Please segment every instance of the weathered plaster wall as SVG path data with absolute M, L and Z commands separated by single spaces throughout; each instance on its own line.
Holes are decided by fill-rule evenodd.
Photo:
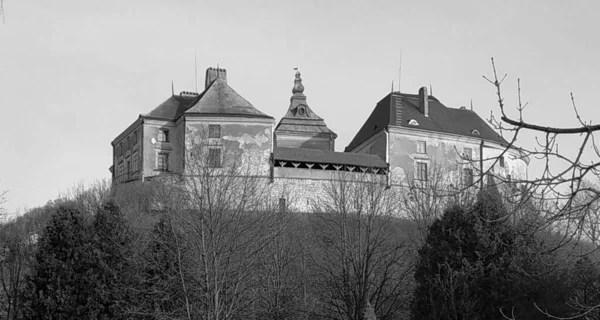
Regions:
M 272 120 L 266 119 L 253 120 L 241 119 L 237 121 L 233 119 L 211 118 L 186 118 L 185 125 L 186 136 L 185 140 L 186 150 L 199 146 L 208 148 L 217 147 L 221 149 L 224 166 L 236 160 L 243 170 L 251 169 L 253 175 L 262 175 L 267 176 L 269 172 L 269 160 L 272 149 L 272 129 L 273 125 Z M 209 125 L 221 125 L 221 138 L 209 138 Z
M 276 135 L 276 146 L 280 147 L 301 148 L 310 149 L 327 150 L 334 151 L 334 141 L 328 136 L 322 136 L 316 135 L 312 136 L 306 135 L 294 135 L 288 134 L 280 133 Z
M 458 183 L 462 169 L 475 166 L 474 173 L 479 169 L 480 147 L 480 141 L 475 138 L 445 135 L 429 132 L 409 132 L 390 129 L 389 156 L 393 184 L 400 184 L 405 178 L 413 176 L 417 161 L 428 163 L 428 169 L 436 168 L 449 173 L 445 176 L 450 183 Z M 501 168 L 497 161 L 494 172 L 503 174 L 510 173 L 514 178 L 526 176 L 526 163 L 522 160 L 514 159 L 505 154 L 505 167 Z M 495 143 L 485 142 L 483 159 L 499 156 L 503 149 Z M 470 163 L 460 157 L 467 147 L 472 150 L 471 158 L 475 161 Z M 426 141 L 426 153 L 422 154 L 417 152 L 418 141 Z M 492 159 L 484 162 L 484 171 L 488 170 L 493 163 Z M 516 151 L 510 151 L 510 155 L 514 155 Z

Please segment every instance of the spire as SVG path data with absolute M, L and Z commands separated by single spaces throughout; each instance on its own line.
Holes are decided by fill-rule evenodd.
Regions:
M 303 95 L 304 87 L 302 83 L 301 75 L 297 68 L 294 68 L 294 70 L 296 70 L 295 78 L 294 82 L 294 86 L 292 91 L 294 94 L 295 95 Z

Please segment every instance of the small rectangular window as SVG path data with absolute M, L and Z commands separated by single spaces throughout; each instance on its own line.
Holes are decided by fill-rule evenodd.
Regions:
M 221 138 L 221 125 L 209 125 L 209 138 Z
M 419 180 L 423 181 L 427 181 L 427 163 L 421 162 L 417 162 L 416 179 Z
M 169 135 L 168 137 L 169 131 L 165 129 L 160 129 L 158 132 L 158 141 L 161 142 L 168 142 L 169 140 Z
M 138 136 L 137 131 L 138 130 L 134 131 L 132 138 L 133 140 L 133 145 L 136 145 L 138 140 Z
M 472 155 L 473 153 L 472 148 L 465 147 L 463 150 L 463 154 L 464 158 L 468 160 L 472 160 Z
M 463 183 L 465 186 L 469 186 L 473 185 L 473 170 L 469 168 L 464 168 L 463 171 Z
M 283 197 L 282 196 L 279 200 L 279 211 L 283 211 L 282 212 L 286 210 L 286 199 Z
M 427 152 L 426 147 L 426 142 L 424 141 L 417 141 L 417 153 L 424 154 L 428 153 Z
M 119 155 L 120 157 L 123 153 L 123 149 L 124 151 L 123 147 L 123 143 L 121 142 L 119 145 Z
M 502 157 L 499 157 L 499 164 L 501 168 L 502 166 L 502 169 L 505 165 L 504 156 L 500 156 Z
M 168 154 L 166 153 L 159 153 L 158 156 L 157 166 L 157 170 L 164 171 L 168 171 Z
M 217 148 L 211 148 L 207 150 L 209 151 L 208 155 L 208 166 L 211 167 L 221 167 L 221 149 Z

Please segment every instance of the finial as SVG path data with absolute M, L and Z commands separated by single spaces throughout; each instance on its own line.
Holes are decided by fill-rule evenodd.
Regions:
M 304 90 L 304 86 L 302 85 L 302 81 L 300 72 L 299 72 L 297 67 L 293 69 L 296 70 L 295 78 L 294 82 L 294 86 L 292 91 L 295 95 L 297 93 L 302 94 Z

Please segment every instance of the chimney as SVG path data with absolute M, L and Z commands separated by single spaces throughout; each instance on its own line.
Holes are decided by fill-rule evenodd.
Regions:
M 428 96 L 429 98 L 427 86 L 426 88 L 425 86 L 420 88 L 419 93 L 419 108 L 427 118 L 428 116 L 429 118 Z
M 218 68 L 213 68 L 211 67 L 206 70 L 205 85 L 205 90 L 212 84 L 215 79 L 220 78 L 226 81 L 227 81 L 227 78 L 226 69 Z

